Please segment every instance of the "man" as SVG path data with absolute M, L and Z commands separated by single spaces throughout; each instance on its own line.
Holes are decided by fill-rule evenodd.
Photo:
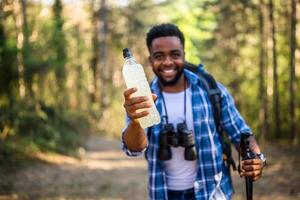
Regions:
M 151 28 L 147 35 L 147 46 L 150 54 L 149 59 L 152 69 L 156 76 L 152 82 L 151 87 L 156 104 L 162 118 L 162 122 L 145 130 L 141 128 L 138 119 L 147 115 L 147 110 L 139 111 L 139 109 L 149 108 L 151 105 L 146 96 L 136 97 L 131 96 L 137 88 L 130 88 L 124 91 L 124 105 L 127 115 L 127 124 L 122 134 L 123 150 L 130 156 L 137 156 L 144 152 L 148 162 L 149 184 L 149 199 L 160 200 L 195 199 L 199 200 L 218 199 L 232 199 L 232 187 L 228 170 L 223 162 L 221 142 L 214 121 L 212 107 L 205 89 L 201 84 L 197 75 L 185 69 L 184 35 L 174 24 L 161 24 Z M 250 129 L 245 123 L 236 108 L 232 98 L 224 86 L 218 83 L 222 93 L 221 125 L 237 148 L 238 148 L 242 132 L 252 134 Z M 174 145 L 169 149 L 163 149 L 162 134 L 168 123 L 179 138 L 177 133 L 181 131 L 178 124 L 184 124 L 182 132 L 192 133 L 192 140 L 188 140 L 191 144 L 189 149 L 179 145 Z M 261 159 L 257 158 L 241 162 L 241 176 L 249 176 L 255 181 L 262 175 L 263 163 Z M 250 147 L 253 152 L 260 154 L 260 150 L 254 138 L 251 136 Z

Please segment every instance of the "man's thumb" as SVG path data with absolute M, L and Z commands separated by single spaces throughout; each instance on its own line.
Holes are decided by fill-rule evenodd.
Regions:
M 155 102 L 157 98 L 157 95 L 153 93 L 152 92 L 152 97 Z

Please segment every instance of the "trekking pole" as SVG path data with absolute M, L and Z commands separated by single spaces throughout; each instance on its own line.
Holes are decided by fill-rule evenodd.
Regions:
M 245 178 L 246 186 L 246 192 L 247 200 L 252 200 L 253 198 L 253 184 L 252 180 L 248 177 Z
M 255 158 L 255 154 L 250 150 L 249 139 L 249 135 L 247 134 L 242 134 L 241 137 L 241 141 L 240 145 L 242 156 L 242 160 L 252 159 Z M 249 177 L 245 177 L 246 189 L 246 194 L 247 200 L 252 200 L 253 198 L 253 182 L 251 178 Z M 239 171 L 241 170 L 239 164 Z M 240 155 L 239 158 L 240 160 Z

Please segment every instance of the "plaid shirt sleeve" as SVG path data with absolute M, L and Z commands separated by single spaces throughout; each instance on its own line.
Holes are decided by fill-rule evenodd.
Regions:
M 245 122 L 245 121 L 237 109 L 234 103 L 234 101 L 230 93 L 229 92 L 222 84 L 218 83 L 218 87 L 221 89 L 222 93 L 222 108 L 221 113 L 222 117 L 221 122 L 222 126 L 227 134 L 229 138 L 235 145 L 236 146 L 238 145 L 240 141 L 240 137 L 241 133 L 248 133 L 252 134 L 252 132 L 248 125 Z

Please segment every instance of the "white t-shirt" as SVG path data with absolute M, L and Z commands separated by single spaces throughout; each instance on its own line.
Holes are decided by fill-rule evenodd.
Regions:
M 172 159 L 164 161 L 164 166 L 166 174 L 167 179 L 167 183 L 168 189 L 173 190 L 183 190 L 193 188 L 197 173 L 197 161 L 189 161 L 185 160 L 184 156 L 184 152 L 185 148 L 181 147 L 171 147 L 172 155 Z M 184 110 L 184 91 L 177 93 L 169 93 L 163 92 L 163 96 L 165 101 L 166 106 L 168 115 L 168 122 L 173 124 L 175 130 L 178 123 L 182 123 L 185 119 Z M 192 107 L 191 98 L 191 90 L 189 87 L 186 91 L 186 120 L 187 128 L 194 132 L 193 121 Z

